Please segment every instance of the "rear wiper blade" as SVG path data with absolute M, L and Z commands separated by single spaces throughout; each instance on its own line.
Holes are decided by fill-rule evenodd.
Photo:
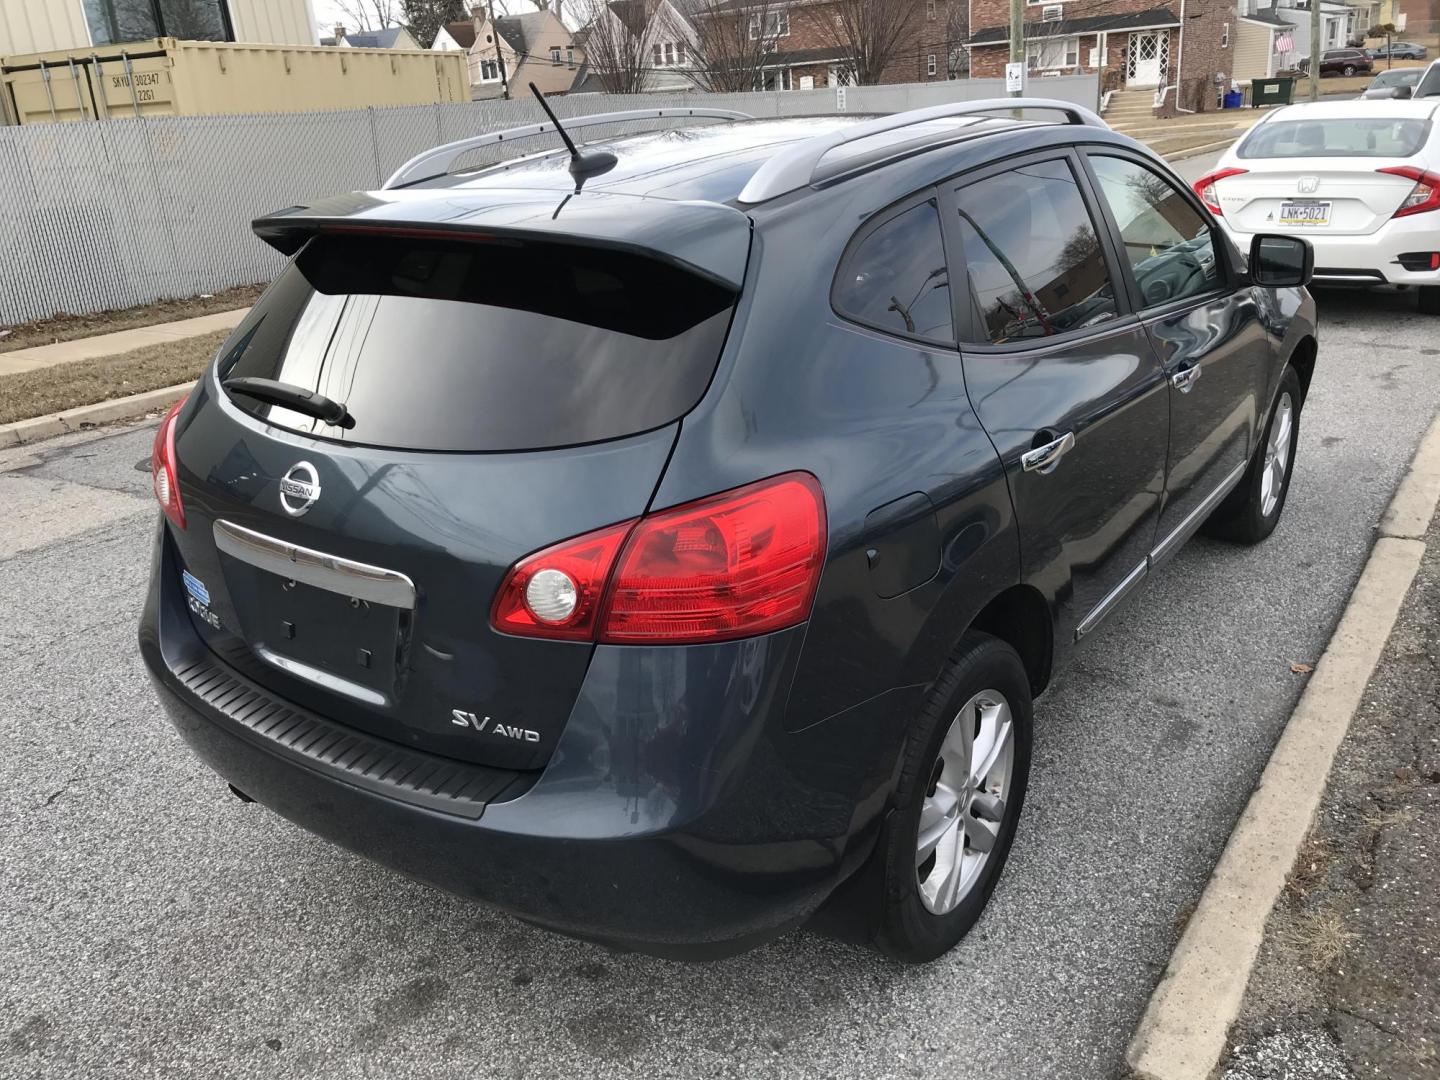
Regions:
M 236 376 L 225 379 L 221 384 L 224 389 L 269 403 L 279 405 L 343 428 L 352 428 L 355 422 L 345 405 L 321 394 L 296 385 L 261 377 Z

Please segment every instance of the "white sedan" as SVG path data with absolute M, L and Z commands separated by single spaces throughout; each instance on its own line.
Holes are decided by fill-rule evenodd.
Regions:
M 1288 106 L 1268 114 L 1222 156 L 1215 170 L 1194 183 L 1197 193 L 1244 252 L 1254 233 L 1275 233 L 1304 237 L 1314 247 L 1314 283 L 1359 286 L 1397 285 L 1418 287 L 1420 310 L 1440 315 L 1440 200 L 1440 100 L 1422 99 L 1413 101 L 1312 103 Z

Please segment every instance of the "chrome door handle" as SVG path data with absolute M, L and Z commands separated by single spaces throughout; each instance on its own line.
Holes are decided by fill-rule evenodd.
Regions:
M 1192 366 L 1177 372 L 1171 376 L 1171 384 L 1182 393 L 1188 393 L 1203 373 L 1203 369 L 1198 363 Z
M 1075 440 L 1073 433 L 1067 432 L 1056 439 L 1022 454 L 1020 458 L 1023 470 L 1047 474 L 1056 467 L 1061 457 L 1073 448 Z

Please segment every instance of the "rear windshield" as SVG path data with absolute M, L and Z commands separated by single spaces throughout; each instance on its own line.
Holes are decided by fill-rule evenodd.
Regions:
M 369 445 L 426 450 L 483 451 L 536 449 L 618 438 L 672 422 L 696 404 L 714 373 L 735 298 L 730 289 L 642 255 L 557 244 L 494 239 L 455 241 L 410 237 L 346 236 L 318 236 L 296 257 L 238 328 L 217 367 L 219 377 L 263 377 L 317 391 L 345 405 L 354 425 L 343 428 L 238 393 L 230 396 L 237 406 L 271 423 L 317 436 Z
M 1416 68 L 1399 69 L 1383 72 L 1376 76 L 1370 84 L 1372 88 L 1376 88 L 1411 85 L 1417 84 L 1424 73 L 1423 69 Z
M 1257 125 L 1237 149 L 1237 156 L 1242 159 L 1302 157 L 1408 157 L 1414 155 L 1424 144 L 1429 135 L 1430 121 L 1419 118 L 1355 117 L 1270 122 Z

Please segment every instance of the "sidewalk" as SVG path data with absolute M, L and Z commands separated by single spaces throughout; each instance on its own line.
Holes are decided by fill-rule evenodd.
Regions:
M 1319 817 L 1267 925 L 1264 942 L 1230 1041 L 1232 1055 L 1221 1071 L 1224 1080 L 1433 1080 L 1440 1077 L 1440 762 L 1440 518 L 1430 522 L 1423 561 L 1333 767 Z
M 66 363 L 113 356 L 145 347 L 234 329 L 250 309 L 242 308 L 182 320 L 126 330 L 0 353 L 0 377 L 43 369 Z

